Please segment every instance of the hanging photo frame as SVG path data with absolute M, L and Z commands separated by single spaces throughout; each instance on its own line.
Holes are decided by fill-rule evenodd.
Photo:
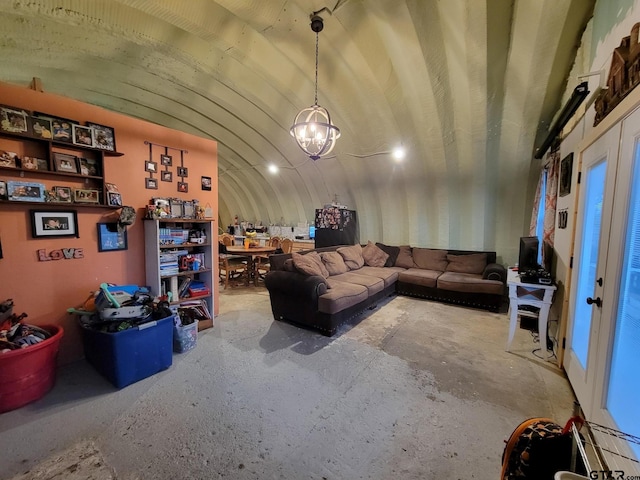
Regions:
M 573 157 L 573 152 L 565 157 L 561 162 L 560 167 L 559 192 L 559 196 L 562 197 L 570 194 L 571 188 L 572 173 Z

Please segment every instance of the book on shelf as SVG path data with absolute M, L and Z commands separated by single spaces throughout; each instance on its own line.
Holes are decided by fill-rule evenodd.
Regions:
M 208 320 L 212 319 L 212 317 L 207 304 L 206 300 L 190 300 L 181 302 L 178 308 L 180 310 L 184 310 L 188 311 L 190 315 L 199 320 Z

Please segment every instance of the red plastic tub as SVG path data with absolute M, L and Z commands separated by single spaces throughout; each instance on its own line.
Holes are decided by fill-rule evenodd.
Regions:
M 6 353 L 0 354 L 0 414 L 23 406 L 40 398 L 52 388 L 55 382 L 56 370 L 56 359 L 60 341 L 63 335 L 63 328 L 55 325 L 39 326 L 53 334 L 51 337 L 36 345 Z

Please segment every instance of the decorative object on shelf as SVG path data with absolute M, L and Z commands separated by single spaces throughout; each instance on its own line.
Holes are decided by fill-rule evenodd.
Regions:
M 105 187 L 107 192 L 118 193 L 119 193 L 119 191 L 117 185 L 113 183 L 105 183 Z
M 91 128 L 75 124 L 73 124 L 72 127 L 73 143 L 77 145 L 92 147 L 94 146 L 93 130 Z
M 153 209 L 148 209 L 152 215 L 148 217 L 157 219 L 164 218 L 169 218 L 171 214 L 170 201 L 166 198 L 161 198 L 155 197 L 151 199 L 151 204 L 149 205 Z
M 80 174 L 90 176 L 101 176 L 100 165 L 95 159 L 79 157 L 78 159 L 79 171 Z
M 183 218 L 183 200 L 176 198 L 170 198 L 169 201 L 170 208 L 170 212 L 169 216 L 172 218 Z
M 91 189 L 74 189 L 74 202 L 79 203 L 89 203 L 93 204 L 100 203 L 100 194 L 99 190 Z
M 183 204 L 183 218 L 192 219 L 190 218 L 195 218 L 195 214 L 196 210 L 197 200 L 194 200 L 190 201 L 184 201 Z
M 101 125 L 89 122 L 86 122 L 87 126 L 92 129 L 94 138 L 94 146 L 99 149 L 110 151 L 116 151 L 116 146 L 114 129 L 111 127 Z
M 19 158 L 16 153 L 12 152 L 8 152 L 0 149 L 0 167 L 4 167 L 17 168 L 19 165 Z
M 72 133 L 72 127 L 73 123 L 64 119 L 60 119 L 54 118 L 51 120 L 52 124 L 52 139 L 54 140 L 71 143 L 73 138 Z
M 41 118 L 30 116 L 29 119 L 29 123 L 31 130 L 33 136 L 37 138 L 48 139 L 52 139 L 52 128 L 50 119 Z
M 195 218 L 198 219 L 202 220 L 206 218 L 205 215 L 205 208 L 199 205 L 197 206 L 196 207 L 196 214 Z
M 30 210 L 32 229 L 32 237 L 37 238 L 72 236 L 79 238 L 77 222 L 77 213 L 75 210 L 67 211 L 48 210 L 46 211 Z
M 290 130 L 290 134 L 294 137 L 299 147 L 313 160 L 317 160 L 323 156 L 327 155 L 333 150 L 336 141 L 340 136 L 340 131 L 336 126 L 332 124 L 329 112 L 324 108 L 318 105 L 318 43 L 319 33 L 323 28 L 323 19 L 315 13 L 311 15 L 311 29 L 316 33 L 315 66 L 315 100 L 313 105 L 300 111 L 294 119 L 294 123 Z
M 172 157 L 169 155 L 165 154 L 161 154 L 160 157 L 160 161 L 161 165 L 166 166 L 172 166 Z
M 145 188 L 150 189 L 158 189 L 158 186 L 157 179 L 153 178 L 145 178 Z
M 182 182 L 178 182 L 177 187 L 178 185 L 178 191 L 182 193 L 187 193 L 188 191 L 188 183 Z
M 26 111 L 6 106 L 0 106 L 0 130 L 7 132 L 13 133 L 28 134 L 29 132 L 28 115 Z
M 202 176 L 201 179 L 201 189 L 204 191 L 211 191 L 212 189 L 212 178 L 207 176 Z
M 108 205 L 113 206 L 122 206 L 122 200 L 121 195 L 120 193 L 112 192 L 107 192 Z
M 44 184 L 34 182 L 12 181 L 7 181 L 7 187 L 8 199 L 14 201 L 39 202 L 45 202 L 45 193 L 46 189 Z
M 561 162 L 560 169 L 560 175 L 559 196 L 561 197 L 565 196 L 569 194 L 571 189 L 572 168 L 573 160 L 573 152 L 567 155 Z
M 188 177 L 188 168 L 184 167 L 177 167 L 177 176 L 183 177 Z
M 97 223 L 98 239 L 98 252 L 126 250 L 128 249 L 127 234 L 126 228 L 122 229 L 118 229 L 118 223 Z
M 77 162 L 77 157 L 73 155 L 57 152 L 53 152 L 55 170 L 58 172 L 69 173 L 78 173 Z
M 168 182 L 172 182 L 172 172 L 167 170 L 168 171 L 161 171 L 161 181 Z
M 70 187 L 62 186 L 54 186 L 52 191 L 54 191 L 55 201 L 60 202 L 71 203 L 73 199 L 71 189 Z
M 7 200 L 8 198 L 7 189 L 7 185 L 5 181 L 0 180 L 0 200 Z
M 30 170 L 37 170 L 38 165 L 37 161 L 34 157 L 30 157 L 26 156 L 22 158 L 21 162 L 21 166 L 23 169 Z

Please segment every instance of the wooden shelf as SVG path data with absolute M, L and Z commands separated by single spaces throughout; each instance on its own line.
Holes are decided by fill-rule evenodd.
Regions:
M 74 150 L 80 150 L 96 152 L 101 152 L 106 156 L 120 157 L 124 155 L 123 153 L 119 152 L 76 144 L 71 142 L 67 142 L 31 136 L 17 133 L 2 131 L 0 134 L 4 136 L 13 138 L 18 140 L 27 141 L 38 142 L 44 145 L 50 145 L 56 148 L 68 148 Z
M 215 220 L 211 218 L 206 219 L 184 218 L 169 218 L 153 219 L 145 218 L 144 221 L 158 221 L 164 224 L 177 223 L 209 223 Z M 191 244 L 191 246 L 198 246 L 204 244 Z
M 209 246 L 211 245 L 210 241 L 205 243 L 193 243 L 171 244 L 167 244 L 159 245 L 160 250 L 161 249 L 169 249 L 174 248 L 178 249 L 183 248 L 197 247 L 204 246 Z
M 52 207 L 58 208 L 62 207 L 71 208 L 92 208 L 107 209 L 116 210 L 122 208 L 121 206 L 114 206 L 102 204 L 75 203 L 73 202 L 42 202 L 20 201 L 0 200 L 0 204 L 6 205 L 25 206 Z
M 167 275 L 162 275 L 159 277 L 163 279 L 167 278 L 170 278 L 174 276 L 186 276 L 193 275 L 204 272 L 210 272 L 213 270 L 210 268 L 202 268 L 204 269 L 197 270 L 181 271 L 175 274 Z

